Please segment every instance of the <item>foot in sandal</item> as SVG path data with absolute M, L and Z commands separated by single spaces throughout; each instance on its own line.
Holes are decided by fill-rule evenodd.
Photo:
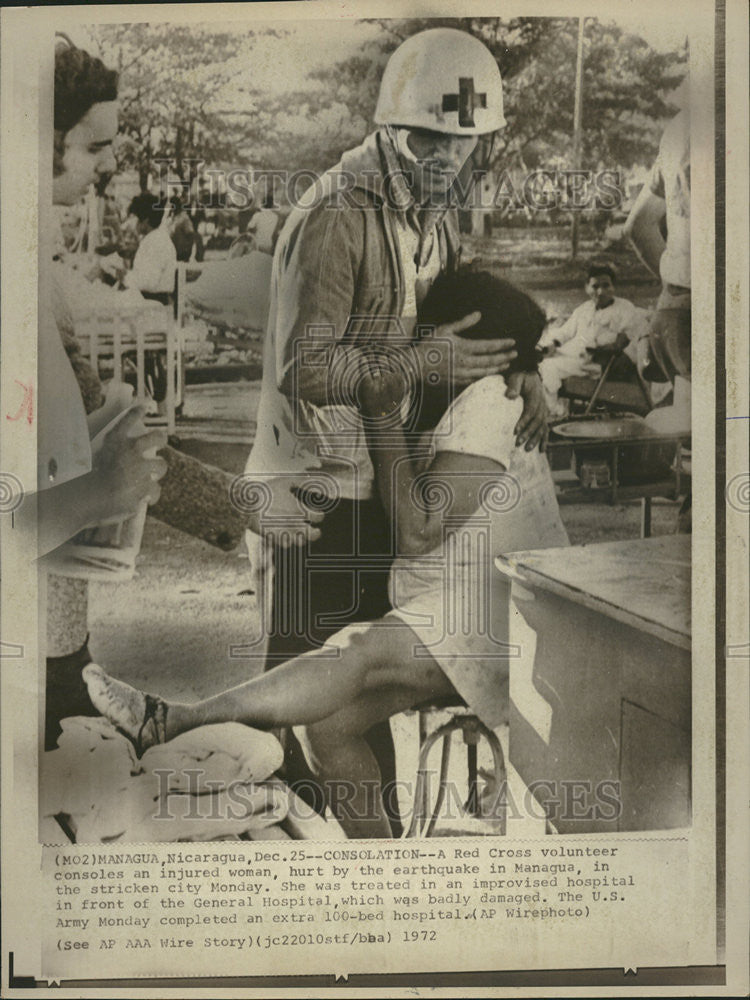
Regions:
M 152 745 L 167 742 L 166 725 L 167 705 L 162 699 L 144 693 L 111 677 L 97 664 L 88 664 L 81 673 L 87 685 L 90 699 L 98 711 L 122 732 L 132 740 L 140 757 Z

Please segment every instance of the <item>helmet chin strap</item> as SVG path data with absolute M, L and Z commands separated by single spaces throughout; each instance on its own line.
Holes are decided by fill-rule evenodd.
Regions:
M 409 127 L 399 127 L 388 124 L 384 127 L 397 154 L 400 163 L 404 171 L 404 177 L 414 195 L 414 180 L 415 170 L 421 163 L 408 145 Z M 420 204 L 420 208 L 425 207 Z
M 400 158 L 405 164 L 410 166 L 419 164 L 417 158 L 408 145 L 408 138 L 410 129 L 403 127 L 397 127 L 388 125 L 387 129 Z
M 404 172 L 403 177 L 414 197 L 414 191 L 415 171 L 420 163 L 408 144 L 408 136 L 410 131 L 409 127 L 400 127 L 388 124 L 384 127 L 389 139 L 397 155 L 398 161 Z

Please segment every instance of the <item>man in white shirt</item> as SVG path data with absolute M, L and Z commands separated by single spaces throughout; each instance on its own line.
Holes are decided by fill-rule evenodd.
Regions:
M 564 401 L 557 396 L 564 380 L 571 376 L 591 373 L 594 350 L 601 348 L 611 348 L 622 351 L 635 365 L 638 360 L 638 344 L 647 334 L 644 312 L 628 300 L 614 296 L 615 270 L 608 263 L 592 263 L 587 270 L 586 291 L 590 299 L 577 308 L 562 326 L 547 331 L 539 344 L 551 352 L 540 364 L 540 371 L 545 391 L 548 408 L 553 415 L 565 415 Z
M 132 270 L 124 275 L 123 282 L 127 287 L 138 289 L 145 298 L 154 299 L 166 305 L 170 303 L 174 292 L 177 263 L 177 254 L 167 226 L 163 226 L 165 209 L 151 193 L 142 193 L 133 199 L 129 208 L 129 214 L 135 216 L 141 240 L 134 258 Z
M 165 306 L 173 305 L 176 281 L 177 253 L 171 236 L 166 213 L 166 206 L 158 201 L 155 195 L 146 192 L 134 197 L 129 208 L 129 215 L 135 216 L 137 223 L 136 227 L 141 239 L 133 261 L 132 269 L 123 275 L 122 282 L 126 287 L 139 290 L 145 299 L 154 300 Z M 145 351 L 145 379 L 151 396 L 159 404 L 165 399 L 167 390 L 167 374 L 164 349 Z

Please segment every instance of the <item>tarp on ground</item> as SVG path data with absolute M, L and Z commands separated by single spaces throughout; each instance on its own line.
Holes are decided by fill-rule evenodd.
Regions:
M 186 283 L 186 309 L 193 312 L 208 322 L 233 327 L 264 331 L 268 315 L 270 292 L 272 257 L 268 254 L 256 251 L 241 257 L 202 263 L 201 275 L 193 282 Z

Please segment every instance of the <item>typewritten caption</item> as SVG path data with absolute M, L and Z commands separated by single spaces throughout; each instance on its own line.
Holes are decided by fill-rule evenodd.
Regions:
M 310 843 L 295 847 L 239 842 L 226 843 L 42 848 L 46 890 L 43 965 L 45 975 L 76 977 L 100 970 L 113 958 L 121 974 L 214 974 L 219 953 L 225 974 L 263 975 L 276 971 L 278 960 L 305 952 L 308 972 L 387 971 L 407 949 L 415 970 L 456 967 L 456 956 L 476 949 L 477 968 L 519 968 L 518 962 L 540 962 L 539 941 L 564 939 L 590 953 L 598 939 L 611 955 L 613 929 L 643 923 L 643 938 L 630 935 L 622 966 L 647 965 L 654 942 L 647 929 L 688 889 L 686 844 L 677 838 L 646 843 L 620 839 L 499 843 L 494 839 L 469 844 L 435 840 L 407 846 L 369 843 L 356 847 Z M 673 911 L 664 935 L 673 942 L 676 962 L 689 934 Z M 658 941 L 663 962 L 665 939 Z

